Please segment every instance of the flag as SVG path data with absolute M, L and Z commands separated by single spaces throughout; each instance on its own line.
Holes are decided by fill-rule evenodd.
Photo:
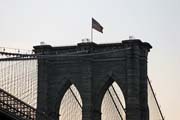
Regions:
M 103 28 L 93 17 L 92 19 L 92 28 L 102 33 L 103 33 Z

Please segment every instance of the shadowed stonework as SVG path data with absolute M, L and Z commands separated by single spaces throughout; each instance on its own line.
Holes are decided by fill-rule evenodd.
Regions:
M 137 39 L 132 40 L 126 40 L 121 43 L 103 44 L 97 44 L 92 42 L 80 43 L 76 46 L 53 47 L 49 45 L 34 46 L 34 50 L 36 54 L 39 54 L 38 65 L 38 98 L 37 109 L 46 113 L 51 116 L 56 120 L 60 119 L 59 118 L 59 113 L 61 101 L 66 92 L 72 84 L 77 88 L 81 97 L 82 101 L 82 120 L 101 120 L 101 105 L 105 94 L 107 90 L 113 82 L 116 82 L 121 89 L 125 99 L 126 107 L 126 120 L 149 120 L 149 116 L 147 96 L 147 56 L 150 49 L 152 48 L 150 44 L 141 41 Z

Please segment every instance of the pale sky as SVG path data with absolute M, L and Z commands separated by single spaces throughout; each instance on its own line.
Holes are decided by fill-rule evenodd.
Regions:
M 180 71 L 180 41 L 178 37 L 180 34 L 180 0 L 111 0 L 0 0 L 0 47 L 9 47 L 27 49 L 32 49 L 32 46 L 38 44 L 42 41 L 48 44 L 56 46 L 65 45 L 75 45 L 84 38 L 90 38 L 91 22 L 91 17 L 93 17 L 103 25 L 104 29 L 104 33 L 102 34 L 94 31 L 94 42 L 99 43 L 121 42 L 123 40 L 128 39 L 129 35 L 133 35 L 137 38 L 150 43 L 153 47 L 149 55 L 148 69 L 149 77 L 156 92 L 156 94 L 166 120 L 179 120 L 180 110 Z

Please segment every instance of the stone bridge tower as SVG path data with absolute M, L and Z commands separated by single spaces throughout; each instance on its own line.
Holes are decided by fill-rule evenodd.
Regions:
M 103 44 L 97 44 L 92 42 L 80 43 L 76 46 L 53 47 L 49 45 L 34 46 L 35 53 L 40 55 L 38 62 L 38 98 L 37 109 L 46 113 L 54 118 L 54 120 L 58 120 L 59 119 L 58 115 L 59 111 L 60 103 L 66 91 L 72 83 L 76 86 L 82 98 L 83 107 L 82 110 L 82 120 L 101 120 L 101 105 L 104 95 L 106 91 L 113 81 L 116 81 L 122 90 L 125 98 L 126 108 L 126 120 L 149 120 L 149 114 L 147 96 L 147 56 L 150 49 L 152 48 L 150 44 L 137 39 L 131 40 L 125 40 L 121 43 Z

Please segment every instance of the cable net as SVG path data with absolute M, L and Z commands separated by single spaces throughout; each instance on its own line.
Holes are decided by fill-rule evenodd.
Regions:
M 164 120 L 164 117 L 163 116 L 159 105 L 154 92 L 150 82 L 148 78 L 148 99 L 149 113 L 149 120 Z
M 101 109 L 102 115 L 102 120 L 126 120 L 125 106 L 125 102 L 124 97 L 120 88 L 115 81 L 108 89 L 105 94 L 103 100 Z
M 36 108 L 37 96 L 37 60 L 10 60 L 8 61 L 0 61 L 0 88 L 4 90 L 14 96 L 18 98 L 28 104 L 35 108 Z
M 77 89 L 74 85 L 71 85 L 69 89 L 66 92 L 61 102 L 60 108 L 60 112 L 59 115 L 60 113 L 59 119 L 62 120 L 82 120 L 82 101 L 79 93 Z

